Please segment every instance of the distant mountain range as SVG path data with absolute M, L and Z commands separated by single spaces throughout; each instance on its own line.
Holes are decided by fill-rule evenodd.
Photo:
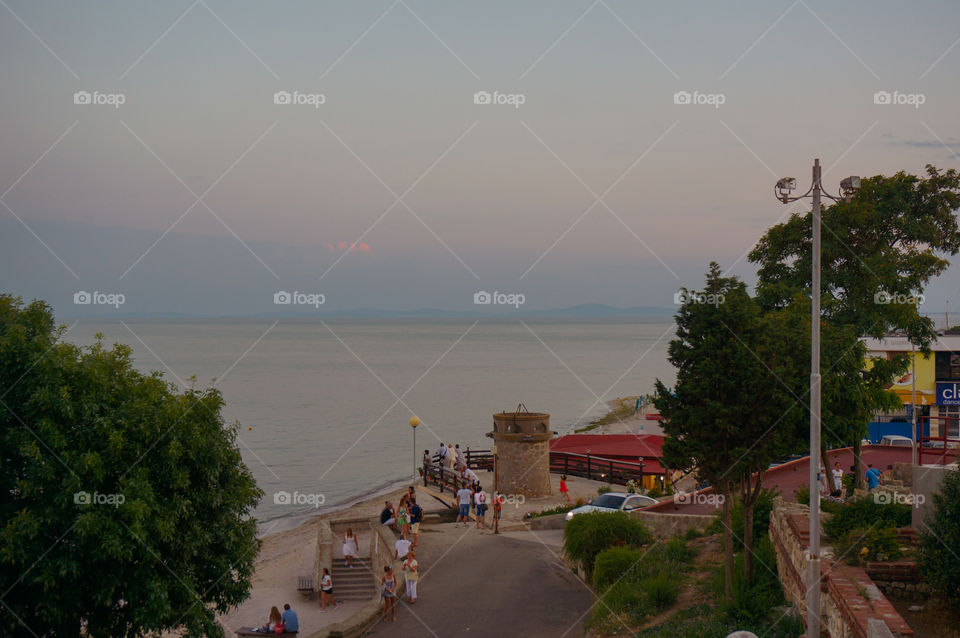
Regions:
M 578 319 L 629 318 L 652 318 L 667 319 L 675 314 L 676 308 L 642 306 L 623 308 L 599 304 L 581 304 L 575 306 L 545 310 L 523 310 L 505 306 L 486 305 L 478 306 L 476 310 L 447 310 L 432 308 L 409 310 L 360 309 L 331 311 L 308 309 L 296 310 L 286 307 L 281 311 L 252 314 L 236 315 L 196 315 L 181 313 L 105 313 L 74 315 L 67 318 L 78 319 L 98 318 L 103 319 L 252 319 L 256 318 L 277 319 L 288 318 L 305 319 L 313 317 L 320 318 L 425 318 L 462 318 L 471 319 L 494 318 L 563 318 Z

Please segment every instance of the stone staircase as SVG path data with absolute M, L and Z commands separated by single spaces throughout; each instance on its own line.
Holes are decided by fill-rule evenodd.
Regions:
M 377 590 L 374 581 L 374 576 L 371 571 L 372 567 L 368 558 L 355 558 L 352 569 L 345 566 L 343 559 L 334 559 L 331 574 L 333 581 L 334 598 L 338 601 L 368 601 L 375 595 Z

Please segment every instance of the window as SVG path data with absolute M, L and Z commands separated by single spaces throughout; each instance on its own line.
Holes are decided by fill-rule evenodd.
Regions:
M 948 352 L 939 352 L 935 353 L 935 375 L 937 380 L 960 380 L 960 354 L 947 351 Z
M 960 438 L 960 406 L 941 406 L 939 411 L 941 417 L 945 417 L 942 421 L 941 435 L 945 434 L 948 438 L 955 439 Z

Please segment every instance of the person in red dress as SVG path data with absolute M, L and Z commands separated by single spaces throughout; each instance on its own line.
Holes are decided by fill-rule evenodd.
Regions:
M 561 475 L 560 484 L 560 491 L 564 496 L 567 502 L 570 502 L 569 494 L 569 489 L 566 483 L 566 475 Z

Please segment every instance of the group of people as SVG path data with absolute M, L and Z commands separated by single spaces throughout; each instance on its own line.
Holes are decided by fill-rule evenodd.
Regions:
M 456 493 L 458 505 L 458 515 L 456 521 L 457 528 L 462 524 L 466 527 L 469 523 L 469 517 L 472 505 L 475 516 L 475 528 L 483 530 L 487 529 L 485 516 L 491 505 L 493 506 L 493 519 L 500 519 L 504 500 L 503 494 L 496 492 L 491 502 L 487 494 L 479 483 L 479 481 L 475 481 L 471 486 L 463 485 Z
M 394 560 L 401 561 L 401 569 L 404 579 L 408 604 L 415 604 L 417 599 L 417 586 L 419 578 L 419 566 L 414 548 L 419 545 L 419 534 L 423 513 L 417 502 L 414 488 L 411 486 L 395 508 L 390 501 L 386 501 L 380 517 L 381 525 L 389 527 L 400 535 L 395 544 Z M 384 622 L 396 621 L 396 607 L 398 580 L 392 566 L 388 564 L 384 568 L 384 572 L 380 581 L 380 592 L 384 605 Z
M 380 517 L 381 525 L 390 527 L 395 532 L 407 536 L 412 536 L 414 548 L 419 543 L 419 530 L 423 515 L 422 508 L 417 504 L 414 487 L 410 486 L 406 494 L 400 500 L 399 505 L 395 508 L 391 501 L 386 501 Z
M 441 441 L 435 454 L 436 462 L 445 469 L 458 472 L 467 467 L 467 463 L 466 456 L 458 444 L 449 443 L 445 445 Z M 425 465 L 430 465 L 434 463 L 434 459 L 430 455 L 429 450 L 424 450 L 424 456 L 423 461 Z
M 298 618 L 296 612 L 292 610 L 290 604 L 284 604 L 284 610 L 282 614 L 276 606 L 271 607 L 267 623 L 259 628 L 258 631 L 265 633 L 281 634 L 286 633 L 297 633 L 299 630 Z
M 844 490 L 843 480 L 844 472 L 841 467 L 840 461 L 835 461 L 831 473 L 833 478 L 832 482 L 828 481 L 823 465 L 820 466 L 820 472 L 818 473 L 819 489 L 821 496 L 833 500 L 843 500 Z M 867 486 L 868 491 L 871 491 L 879 485 L 882 473 L 879 469 L 874 468 L 872 464 L 868 464 L 864 476 Z

